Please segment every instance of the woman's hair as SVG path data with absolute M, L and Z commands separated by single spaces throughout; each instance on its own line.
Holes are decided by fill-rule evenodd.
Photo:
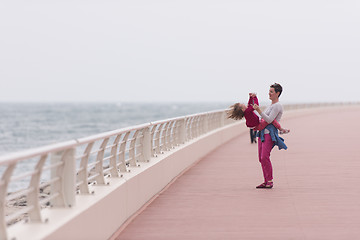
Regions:
M 274 88 L 275 92 L 278 93 L 279 91 L 279 98 L 282 92 L 282 90 L 283 90 L 281 85 L 277 83 L 275 83 L 271 85 L 270 88 Z
M 228 108 L 230 108 L 227 112 L 227 117 L 235 120 L 239 120 L 243 118 L 244 117 L 244 113 L 240 105 L 240 103 L 236 103 L 232 105 Z

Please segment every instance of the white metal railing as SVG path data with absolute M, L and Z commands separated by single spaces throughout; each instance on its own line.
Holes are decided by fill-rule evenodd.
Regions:
M 150 159 L 213 130 L 235 122 L 226 118 L 226 109 L 164 120 L 117 130 L 83 138 L 7 155 L 0 157 L 0 240 L 8 240 L 7 227 L 18 222 L 22 219 L 33 222 L 44 222 L 48 221 L 42 217 L 41 208 L 61 207 L 68 208 L 75 204 L 76 194 L 93 194 L 92 185 L 107 185 L 107 178 L 120 178 L 134 167 L 139 167 L 142 162 L 150 161 Z M 339 105 L 331 103 L 323 104 L 296 104 L 284 106 L 286 110 Z M 32 164 L 33 170 L 25 173 L 21 170 L 21 164 Z M 11 183 L 21 187 L 15 191 L 9 192 L 8 190 Z
M 106 185 L 108 178 L 120 178 L 134 167 L 139 167 L 142 162 L 150 161 L 151 157 L 155 157 L 180 145 L 213 130 L 235 122 L 226 118 L 226 110 L 220 110 L 164 120 L 117 130 L 83 138 L 7 155 L 0 157 L 0 240 L 8 239 L 7 227 L 22 220 L 34 222 L 47 222 L 42 216 L 41 209 L 55 207 L 70 207 L 75 204 L 76 194 L 93 194 L 92 185 Z M 21 165 L 25 163 L 32 166 L 34 170 L 24 173 L 21 169 Z M 10 184 L 21 186 L 14 192 L 8 192 Z M 20 171 L 16 170 L 20 165 Z

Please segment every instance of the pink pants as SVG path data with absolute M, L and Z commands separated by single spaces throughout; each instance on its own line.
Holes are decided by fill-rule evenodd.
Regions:
M 270 135 L 268 134 L 264 134 L 265 139 L 263 143 L 259 137 L 258 141 L 258 148 L 259 160 L 261 164 L 264 178 L 265 182 L 267 182 L 273 179 L 273 174 L 272 165 L 270 159 L 270 154 L 273 147 L 273 143 Z

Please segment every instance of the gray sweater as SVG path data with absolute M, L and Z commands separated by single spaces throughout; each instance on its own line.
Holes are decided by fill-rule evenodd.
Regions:
M 266 108 L 264 112 L 261 113 L 261 117 L 268 123 L 272 123 L 275 119 L 279 122 L 280 122 L 283 112 L 283 108 L 280 102 L 276 102 L 278 103 L 272 104 Z M 269 134 L 269 130 L 265 129 L 264 133 L 267 134 Z

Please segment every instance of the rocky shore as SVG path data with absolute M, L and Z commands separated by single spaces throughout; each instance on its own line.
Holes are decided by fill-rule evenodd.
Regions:
M 27 206 L 27 200 L 25 195 L 12 200 L 5 203 L 5 215 L 7 216 L 11 215 L 16 212 Z M 39 193 L 40 199 L 44 199 L 50 195 L 50 185 L 47 185 L 39 190 Z M 12 225 L 20 221 L 25 220 L 28 218 L 28 214 L 24 214 L 13 220 L 8 223 L 8 226 Z M 47 202 L 45 205 L 41 206 L 43 208 L 49 207 L 51 202 Z M 14 193 L 10 193 L 7 195 L 15 194 L 18 192 L 12 192 Z

